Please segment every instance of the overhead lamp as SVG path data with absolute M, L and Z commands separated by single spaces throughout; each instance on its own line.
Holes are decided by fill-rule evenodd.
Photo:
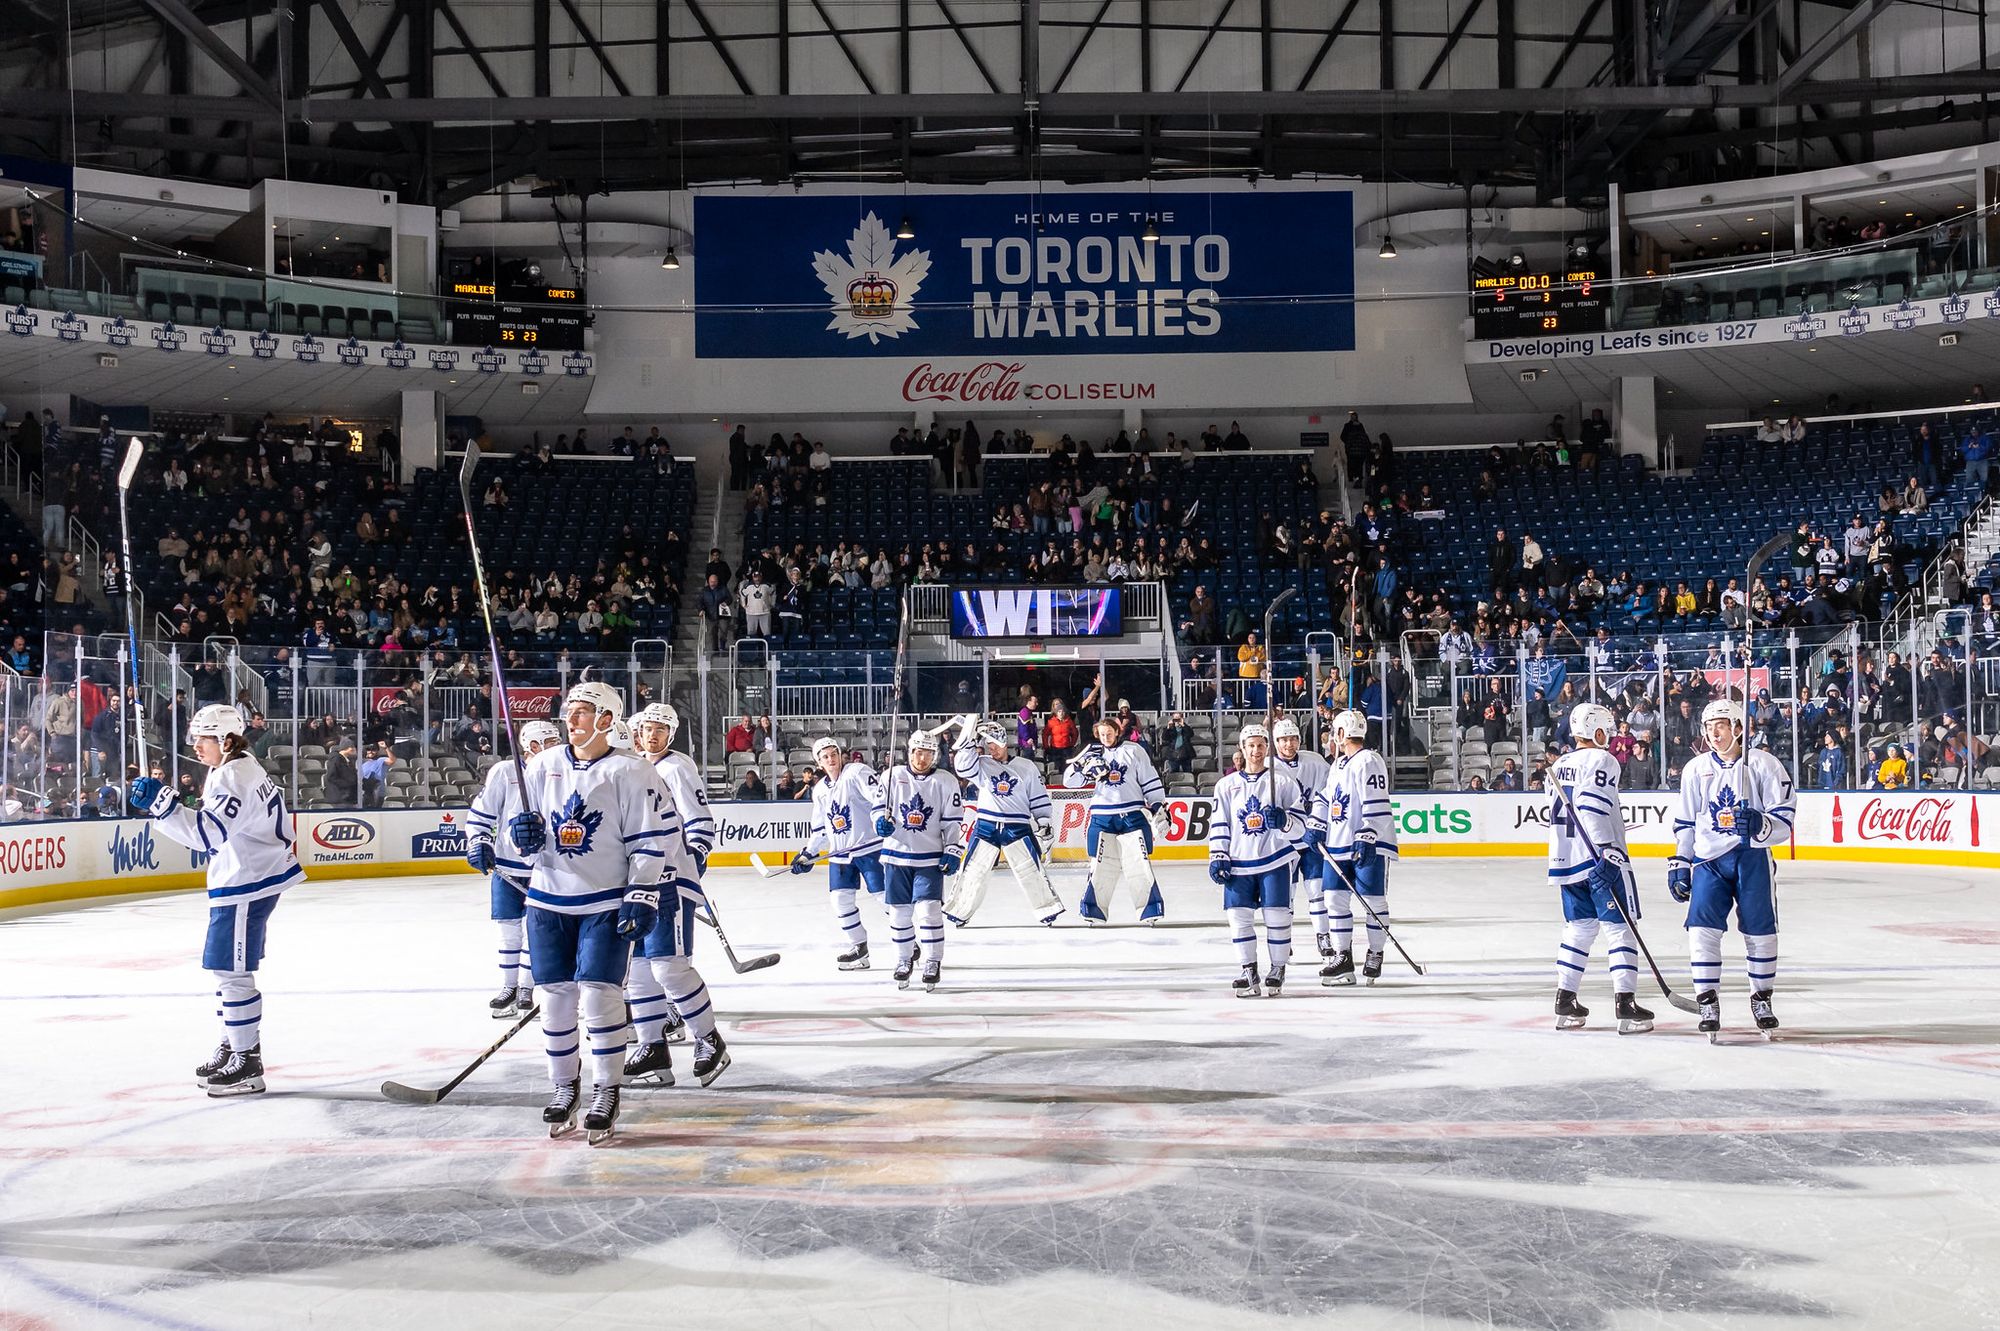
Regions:
M 903 215 L 894 234 L 897 240 L 912 240 L 916 236 L 911 219 L 908 215 Z
M 1509 261 L 1510 266 L 1518 269 L 1525 266 L 1525 257 L 1522 251 L 1517 249 L 1512 251 L 1509 257 Z
M 1154 219 L 1149 216 L 1141 234 L 1141 240 L 1147 243 L 1157 243 L 1161 237 Z
M 1573 256 L 1578 259 L 1586 259 L 1590 257 L 1591 247 L 1588 241 L 1583 239 L 1578 239 L 1575 243 L 1572 250 Z
M 1386 260 L 1394 260 L 1397 256 L 1397 251 L 1392 238 L 1386 235 L 1378 252 L 1378 258 Z
M 661 260 L 661 268 L 667 270 L 676 270 L 681 266 L 676 250 L 670 246 Z

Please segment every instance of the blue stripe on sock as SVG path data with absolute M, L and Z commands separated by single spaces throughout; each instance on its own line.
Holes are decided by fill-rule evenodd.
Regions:
M 578 1054 L 578 1045 L 573 1044 L 566 1049 L 554 1050 L 545 1050 L 546 1056 L 552 1058 L 563 1058 Z

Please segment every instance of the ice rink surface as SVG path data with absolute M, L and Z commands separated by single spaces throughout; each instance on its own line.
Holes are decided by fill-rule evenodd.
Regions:
M 206 906 L 190 893 L 0 921 L 6 1105 L 0 1142 L 0 1327 L 368 1328 L 1037 1328 L 1110 1315 L 1118 1328 L 1927 1328 L 2000 1326 L 2000 900 L 1992 874 L 1889 866 L 1782 864 L 1781 1041 L 1751 1033 L 1736 936 L 1725 942 L 1725 1043 L 1713 1047 L 1645 981 L 1658 1031 L 1617 1036 L 1600 944 L 1585 991 L 1589 1030 L 1552 1029 L 1556 903 L 1537 860 L 1405 862 L 1391 878 L 1399 936 L 1432 974 L 1419 980 L 1392 957 L 1378 988 L 1322 989 L 1302 913 L 1299 958 L 1282 999 L 1239 1002 L 1217 893 L 1196 864 L 1165 865 L 1169 926 L 1039 929 L 1003 873 L 973 927 L 951 932 L 940 991 L 894 989 L 881 910 L 867 907 L 877 968 L 840 974 L 825 882 L 718 869 L 710 881 L 740 954 L 782 949 L 777 968 L 736 978 L 706 933 L 700 954 L 735 1062 L 714 1088 L 699 1089 L 676 1045 L 680 1087 L 631 1091 L 615 1145 L 546 1140 L 537 1112 L 547 1093 L 538 1029 L 532 1026 L 440 1106 L 396 1106 L 377 1093 L 384 1078 L 438 1085 L 505 1029 L 483 1007 L 495 987 L 485 886 L 470 876 L 310 883 L 282 899 L 263 973 L 268 1095 L 211 1102 L 190 1075 L 216 1042 L 211 999 L 196 963 Z M 1656 863 L 1645 863 L 1643 927 L 1672 984 L 1685 991 L 1685 940 Z M 1073 907 L 1083 866 L 1054 874 Z

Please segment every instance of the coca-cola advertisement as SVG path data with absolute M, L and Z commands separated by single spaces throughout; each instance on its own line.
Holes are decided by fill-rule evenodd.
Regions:
M 1979 798 L 1971 794 L 1867 793 L 1834 794 L 1827 809 L 1829 843 L 1837 845 L 1881 845 L 1940 849 L 1981 848 Z
M 531 720 L 553 720 L 556 712 L 558 689 L 547 687 L 511 686 L 506 689 L 508 709 L 514 722 L 518 723 Z
M 941 367 L 927 361 L 915 365 L 905 377 L 901 394 L 906 402 L 1002 403 L 1006 402 L 1151 401 L 1157 397 L 1157 386 L 1153 381 L 1075 380 L 1023 376 L 1029 372 L 1025 362 L 986 361 L 962 367 Z

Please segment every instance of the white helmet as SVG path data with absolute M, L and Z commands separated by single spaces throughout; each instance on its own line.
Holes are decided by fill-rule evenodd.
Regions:
M 1271 736 L 1274 741 L 1288 738 L 1297 739 L 1302 738 L 1302 733 L 1296 721 L 1288 716 L 1279 719 L 1271 729 Z
M 912 731 L 908 738 L 907 747 L 911 753 L 922 751 L 930 753 L 935 757 L 940 751 L 940 744 L 936 735 L 924 729 L 917 729 Z
M 1724 720 L 1731 722 L 1739 731 L 1743 729 L 1745 724 L 1744 712 L 1741 704 L 1727 698 L 1719 698 L 1708 703 L 1702 711 L 1701 725 L 1704 732 L 1713 721 Z
M 1239 746 L 1252 738 L 1270 741 L 1270 732 L 1261 724 L 1254 723 L 1242 727 L 1237 734 L 1237 741 Z
M 245 732 L 245 724 L 234 706 L 226 704 L 208 704 L 197 710 L 189 723 L 188 734 L 190 738 L 211 738 L 219 740 L 228 736 L 242 736 Z
M 633 718 L 634 725 L 652 723 L 667 727 L 669 745 L 677 733 L 679 721 L 677 711 L 668 703 L 652 703 L 640 710 Z
M 1568 718 L 1571 735 L 1577 741 L 1597 742 L 1596 735 L 1601 731 L 1608 737 L 1617 733 L 1617 724 L 1614 715 L 1607 707 L 1595 702 L 1582 702 L 1572 708 Z
M 1010 745 L 1011 739 L 1005 726 L 995 720 L 987 720 L 979 723 L 976 733 L 979 744 L 984 745 L 995 744 Z
M 607 734 L 607 743 L 612 750 L 619 752 L 630 753 L 634 748 L 633 736 L 630 726 L 622 720 L 615 720 L 611 725 Z
M 614 721 L 621 720 L 624 714 L 624 701 L 621 695 L 608 684 L 597 681 L 585 681 L 572 686 L 565 697 L 564 704 L 566 709 L 572 703 L 584 702 L 600 712 L 610 714 Z
M 1368 720 L 1363 713 L 1350 708 L 1342 711 L 1335 715 L 1330 726 L 1331 732 L 1336 739 L 1365 741 L 1368 734 Z
M 815 762 L 824 750 L 831 749 L 844 755 L 845 751 L 839 741 L 830 736 L 822 736 L 814 741 L 811 751 Z
M 529 745 L 547 745 L 560 742 L 563 734 L 555 725 L 547 721 L 538 720 L 524 724 L 520 732 L 520 743 L 524 748 Z

